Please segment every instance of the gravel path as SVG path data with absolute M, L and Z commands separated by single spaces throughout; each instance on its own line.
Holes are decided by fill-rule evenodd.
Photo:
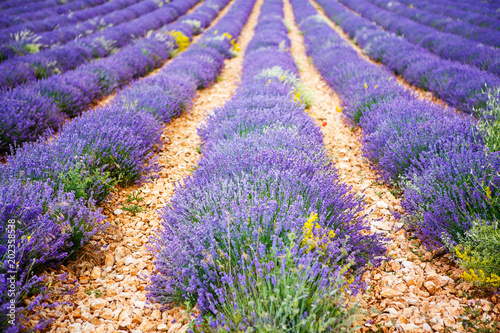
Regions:
M 52 299 L 53 303 L 68 301 L 73 304 L 60 306 L 52 310 L 46 309 L 42 315 L 56 319 L 48 329 L 52 332 L 149 332 L 154 331 L 183 332 L 187 330 L 188 315 L 182 308 L 162 309 L 159 304 L 147 304 L 145 288 L 149 282 L 145 278 L 154 268 L 152 257 L 146 248 L 149 238 L 160 225 L 160 217 L 157 211 L 167 204 L 174 191 L 174 183 L 189 175 L 199 157 L 198 148 L 200 144 L 196 129 L 209 110 L 222 105 L 230 98 L 238 84 L 242 65 L 244 51 L 253 34 L 262 0 L 259 0 L 239 39 L 239 43 L 242 51 L 238 57 L 227 60 L 218 82 L 209 88 L 198 91 L 191 111 L 182 115 L 166 125 L 162 136 L 165 142 L 164 146 L 157 156 L 162 169 L 159 178 L 140 187 L 134 186 L 124 189 L 119 189 L 115 196 L 102 209 L 112 226 L 107 233 L 94 237 L 77 258 L 61 266 L 59 270 L 51 273 L 57 275 L 67 271 L 70 280 L 78 279 L 75 294 Z M 143 210 L 134 215 L 123 209 L 135 204 Z M 231 4 L 220 13 L 219 18 L 224 16 Z M 142 199 L 126 202 L 135 195 Z
M 293 14 L 289 1 L 285 0 L 285 18 L 290 28 L 290 37 L 292 41 L 292 53 L 299 67 L 302 81 L 314 94 L 314 102 L 309 111 L 321 126 L 326 145 L 343 181 L 353 187 L 353 191 L 364 194 L 366 198 L 368 219 L 371 225 L 371 231 L 382 233 L 389 238 L 388 245 L 390 259 L 383 266 L 366 273 L 363 277 L 370 287 L 359 299 L 366 313 L 360 324 L 362 332 L 379 330 L 378 325 L 383 332 L 421 332 L 444 331 L 446 326 L 453 332 L 461 331 L 458 321 L 460 315 L 469 301 L 463 292 L 472 289 L 468 283 L 456 283 L 461 272 L 451 261 L 449 256 L 426 251 L 419 241 L 402 229 L 403 223 L 397 221 L 393 215 L 394 211 L 403 212 L 399 199 L 394 197 L 389 186 L 376 182 L 378 178 L 371 165 L 362 155 L 361 129 L 352 129 L 344 121 L 342 114 L 336 111 L 340 103 L 339 98 L 322 78 L 320 74 L 307 58 L 303 38 L 294 22 Z M 498 302 L 498 298 L 488 299 L 476 299 L 484 309 L 494 308 L 496 314 L 500 314 L 500 303 L 494 304 L 490 301 Z

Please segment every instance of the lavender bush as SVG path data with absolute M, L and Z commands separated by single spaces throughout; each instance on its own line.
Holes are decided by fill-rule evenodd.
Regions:
M 500 75 L 500 50 L 495 48 L 484 45 L 453 34 L 440 32 L 434 29 L 408 19 L 401 15 L 380 8 L 364 0 L 339 0 L 339 2 L 345 5 L 361 15 L 383 27 L 387 31 L 395 33 L 411 43 L 426 49 L 444 59 L 461 62 L 496 75 Z
M 103 4 L 106 0 L 75 0 L 65 1 L 65 3 L 55 0 L 47 0 L 35 4 L 29 3 L 3 10 L 0 15 L 0 28 L 6 28 L 19 23 L 29 21 L 42 19 L 48 16 L 58 15 L 72 11 L 81 10 L 93 6 Z
M 468 113 L 472 113 L 473 109 L 484 106 L 487 99 L 483 92 L 485 86 L 492 88 L 500 86 L 500 80 L 494 75 L 463 64 L 442 59 L 394 34 L 388 33 L 370 21 L 355 14 L 337 2 L 319 0 L 318 2 L 324 9 L 326 14 L 342 27 L 345 31 L 369 56 L 382 63 L 397 74 L 401 74 L 404 79 L 410 83 L 430 91 L 450 105 Z
M 24 30 L 14 27 L 3 31 L 4 35 L 5 44 L 0 47 L 0 62 L 15 56 L 21 56 L 30 53 L 36 53 L 43 49 L 51 47 L 56 44 L 59 46 L 71 41 L 101 30 L 108 27 L 132 20 L 154 10 L 158 9 L 158 5 L 155 1 L 149 0 L 144 1 L 132 0 L 120 0 L 111 2 L 89 9 L 90 16 L 83 16 L 88 19 L 84 22 L 75 21 L 74 15 L 68 16 L 63 16 L 59 21 L 54 18 L 48 19 L 46 23 L 40 26 L 44 28 L 53 24 L 56 29 L 49 31 L 36 33 L 29 27 L 33 27 L 33 23 L 23 25 Z M 69 22 L 73 21 L 76 23 L 60 27 L 60 23 L 65 22 L 64 18 Z M 106 7 L 101 10 L 104 15 L 98 15 L 100 7 Z
M 0 87 L 12 87 L 39 79 L 66 72 L 94 59 L 107 57 L 117 50 L 129 44 L 138 38 L 145 36 L 149 30 L 155 30 L 177 19 L 198 1 L 176 1 L 160 6 L 163 2 L 155 3 L 156 9 L 146 6 L 146 13 L 131 21 L 116 25 L 61 46 L 56 46 L 52 48 L 43 50 L 37 53 L 12 58 L 0 64 Z
M 198 130 L 203 143 L 203 156 L 196 171 L 178 187 L 169 207 L 163 210 L 163 227 L 150 242 L 158 272 L 151 277 L 150 297 L 158 302 L 197 305 L 203 314 L 193 328 L 205 332 L 242 330 L 277 331 L 281 322 L 291 331 L 349 329 L 352 313 L 343 307 L 345 300 L 341 290 L 349 287 L 356 291 L 355 277 L 371 264 L 378 265 L 384 250 L 378 237 L 364 235 L 365 225 L 362 214 L 363 204 L 340 180 L 325 151 L 320 130 L 304 111 L 304 105 L 294 90 L 298 72 L 289 50 L 290 44 L 283 21 L 282 0 L 265 0 L 254 36 L 247 48 L 243 67 L 242 82 L 234 97 L 223 107 L 215 110 Z M 286 292 L 269 295 L 269 290 L 278 284 L 284 288 L 303 277 L 308 289 L 289 293 L 289 297 L 301 297 L 300 304 L 290 304 Z M 235 2 L 249 14 L 252 7 L 245 0 Z M 249 289 L 249 284 L 264 281 L 270 285 Z M 354 279 L 347 282 L 347 270 Z M 329 300 L 328 305 L 320 301 L 323 297 Z
M 56 3 L 56 0 L 54 0 L 44 1 L 42 5 L 38 0 L 27 0 L 23 2 L 22 7 L 27 8 L 31 6 L 33 6 L 36 8 L 40 9 L 39 6 L 47 5 L 49 6 Z M 5 0 L 0 3 L 0 9 L 4 10 L 10 8 L 15 7 L 19 7 L 19 2 L 16 0 Z M 32 3 L 34 2 L 38 2 L 40 3 L 34 4 Z
M 36 34 L 44 32 L 56 30 L 68 25 L 79 24 L 79 22 L 86 21 L 94 17 L 98 18 L 103 15 L 109 14 L 116 16 L 113 12 L 146 0 L 119 0 L 117 1 L 109 2 L 99 5 L 67 14 L 63 14 L 44 18 L 40 20 L 31 20 L 28 22 L 18 24 L 2 30 L 2 36 L 0 36 L 0 41 L 2 44 L 15 41 L 19 37 L 23 37 L 27 34 Z M 109 21 L 111 24 L 115 21 Z M 112 19 L 110 15 L 108 19 Z
M 37 181 L 23 182 L 16 180 L 8 183 L 2 182 L 0 189 L 0 197 L 1 201 L 0 214 L 1 225 L 0 230 L 0 256 L 2 263 L 0 279 L 3 283 L 0 288 L 0 329 L 5 332 L 17 332 L 25 326 L 21 320 L 26 317 L 26 312 L 41 304 L 44 298 L 42 293 L 24 310 L 25 305 L 21 305 L 24 297 L 31 295 L 33 288 L 39 285 L 43 278 L 36 274 L 43 268 L 65 258 L 86 242 L 90 237 L 101 229 L 100 221 L 105 217 L 98 211 L 93 211 L 83 199 L 77 200 L 72 193 L 68 193 L 53 187 L 49 180 L 45 182 Z M 37 329 L 43 329 L 50 321 L 42 319 L 37 325 Z M 16 309 L 15 313 L 9 310 L 13 300 Z M 7 313 L 14 313 L 16 317 L 8 317 Z
M 458 8 L 455 3 L 451 4 L 451 3 L 447 1 L 445 2 L 441 1 L 440 3 L 430 3 L 426 1 L 418 0 L 400 0 L 403 4 L 411 5 L 423 10 L 430 12 L 437 13 L 445 16 L 450 17 L 466 22 L 482 27 L 486 27 L 490 29 L 500 30 L 500 20 L 481 14 L 470 11 L 463 10 Z
M 495 107 L 495 94 L 490 93 L 489 112 L 484 112 L 486 121 L 479 126 L 473 117 L 464 115 L 420 99 L 397 83 L 394 77 L 383 68 L 365 61 L 325 22 L 308 0 L 292 0 L 296 20 L 304 34 L 307 52 L 325 79 L 340 95 L 344 104 L 343 110 L 348 120 L 357 122 L 363 127 L 363 149 L 366 156 L 374 162 L 386 181 L 393 182 L 404 190 L 403 204 L 407 212 L 405 218 L 431 247 L 447 247 L 451 249 L 460 244 L 474 225 L 474 221 L 496 221 L 499 215 L 499 154 L 487 147 L 493 139 L 487 129 L 494 125 L 496 113 L 490 109 Z M 327 6 L 326 2 L 319 1 Z
M 65 118 L 60 115 L 76 116 L 83 111 L 95 101 L 111 93 L 120 87 L 160 66 L 180 47 L 173 33 L 182 32 L 182 36 L 187 39 L 206 28 L 228 2 L 228 0 L 206 2 L 198 7 L 191 13 L 148 36 L 125 48 L 109 57 L 86 64 L 73 71 L 43 80 L 28 86 L 19 87 L 10 91 L 6 90 L 1 93 L 4 110 L 6 110 L 4 117 L 0 119 L 0 136 L 1 140 L 0 152 L 8 152 L 9 146 L 35 140 L 48 129 L 57 129 Z M 38 96 L 53 103 L 47 102 L 49 106 L 38 106 L 35 102 L 30 102 L 31 98 L 23 103 L 23 109 L 16 106 L 17 100 L 8 96 L 16 96 L 21 94 Z M 198 0 L 193 0 L 184 3 L 184 13 L 191 6 L 196 4 Z M 34 115 L 23 113 L 30 108 L 37 112 Z M 22 130 L 13 130 L 14 125 Z M 33 119 L 38 122 L 34 127 Z
M 100 223 L 103 217 L 94 206 L 103 201 L 113 186 L 118 183 L 124 184 L 146 180 L 158 169 L 152 154 L 161 144 L 162 121 L 166 122 L 189 106 L 195 95 L 198 79 L 192 69 L 181 75 L 174 75 L 178 67 L 186 68 L 191 62 L 190 57 L 212 57 L 211 66 L 203 68 L 206 76 L 215 77 L 223 65 L 224 57 L 232 46 L 232 36 L 217 37 L 215 31 L 227 31 L 234 36 L 238 35 L 243 23 L 248 15 L 249 9 L 241 11 L 236 6 L 194 45 L 161 70 L 155 77 L 135 82 L 130 87 L 118 94 L 114 103 L 84 114 L 62 128 L 57 138 L 24 145 L 17 153 L 7 158 L 7 163 L 0 168 L 0 207 L 2 244 L 8 244 L 9 219 L 18 222 L 15 239 L 26 242 L 24 247 L 16 252 L 16 260 L 27 264 L 18 268 L 16 289 L 20 293 L 15 300 L 17 308 L 16 321 L 12 327 L 8 317 L 10 298 L 7 282 L 1 290 L 0 323 L 2 329 L 16 332 L 23 327 L 25 318 L 34 307 L 42 304 L 45 296 L 41 294 L 27 307 L 21 303 L 23 297 L 31 292 L 43 279 L 40 267 L 64 260 L 95 233 L 106 226 Z M 209 7 L 219 9 L 227 4 L 228 0 L 211 0 L 203 4 Z M 6 281 L 8 265 L 2 265 L 0 281 Z M 2 260 L 10 260 L 7 253 L 8 247 L 2 246 Z M 155 101 L 150 100 L 151 93 L 157 93 L 160 89 L 164 89 Z M 38 328 L 42 328 L 48 322 L 40 322 Z M 242 8 L 251 8 L 251 4 L 244 4 Z M 44 248 L 48 246 L 52 249 L 48 253 Z M 211 69 L 216 75 L 207 75 Z
M 496 30 L 480 27 L 458 20 L 450 19 L 449 17 L 407 6 L 398 1 L 376 0 L 368 0 L 371 2 L 382 8 L 398 14 L 438 30 L 457 35 L 488 45 L 496 47 L 500 47 L 500 33 Z

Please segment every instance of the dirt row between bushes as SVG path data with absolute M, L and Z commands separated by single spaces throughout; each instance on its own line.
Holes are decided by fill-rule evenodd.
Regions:
M 157 156 L 161 171 L 158 178 L 139 187 L 120 188 L 111 200 L 104 205 L 103 212 L 111 226 L 105 233 L 95 236 L 84 248 L 76 258 L 60 266 L 58 270 L 50 273 L 56 276 L 66 272 L 69 280 L 77 279 L 75 294 L 51 298 L 50 302 L 69 303 L 51 309 L 45 308 L 40 316 L 55 319 L 47 330 L 53 332 L 131 332 L 135 333 L 156 331 L 175 332 L 186 332 L 190 315 L 180 308 L 162 309 L 160 304 L 149 304 L 146 297 L 148 281 L 147 277 L 154 269 L 153 258 L 146 248 L 149 239 L 160 226 L 161 218 L 159 211 L 168 203 L 174 192 L 174 184 L 189 175 L 194 168 L 199 157 L 198 150 L 200 143 L 196 130 L 206 114 L 212 109 L 223 105 L 229 99 L 239 83 L 244 51 L 253 34 L 262 0 L 258 0 L 256 6 L 238 40 L 242 50 L 237 57 L 227 60 L 217 83 L 206 89 L 198 91 L 192 109 L 166 125 L 162 137 L 165 144 Z M 49 277 L 47 283 L 53 280 L 55 289 L 64 287 L 64 285 Z M 217 18 L 223 17 L 233 3 L 230 3 Z M 65 284 L 70 287 L 76 284 Z
M 314 103 L 308 111 L 321 127 L 326 145 L 343 181 L 352 187 L 353 191 L 364 194 L 371 231 L 384 234 L 388 239 L 387 243 L 389 260 L 381 267 L 364 274 L 362 279 L 369 285 L 369 289 L 357 297 L 364 310 L 359 323 L 361 332 L 373 331 L 392 332 L 443 332 L 446 328 L 451 332 L 463 331 L 460 317 L 470 303 L 468 296 L 472 289 L 471 284 L 458 282 L 461 271 L 451 260 L 451 256 L 428 251 L 422 246 L 420 240 L 403 229 L 403 223 L 395 219 L 394 212 L 404 213 L 400 203 L 401 199 L 394 196 L 391 188 L 378 182 L 378 177 L 371 164 L 362 155 L 361 129 L 353 128 L 345 122 L 342 114 L 336 111 L 341 104 L 338 96 L 321 77 L 306 55 L 303 38 L 295 23 L 289 0 L 285 0 L 285 19 L 290 30 L 290 37 L 292 41 L 292 54 L 299 67 L 302 82 L 314 93 Z M 488 313 L 499 316 L 500 312 L 500 304 L 497 297 L 487 298 L 473 298 L 479 305 L 481 320 L 487 320 Z M 435 98 L 417 91 L 424 98 L 435 101 Z M 349 41 L 343 33 L 343 38 Z

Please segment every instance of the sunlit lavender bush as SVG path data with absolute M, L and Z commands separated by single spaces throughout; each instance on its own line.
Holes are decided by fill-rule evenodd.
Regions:
M 402 76 L 408 82 L 431 92 L 452 106 L 471 114 L 474 108 L 484 107 L 487 98 L 483 93 L 485 85 L 491 88 L 500 86 L 500 79 L 495 75 L 461 63 L 444 59 L 419 46 L 413 44 L 396 34 L 388 32 L 369 20 L 356 14 L 336 1 L 318 0 L 317 3 L 321 5 L 328 17 L 336 23 L 362 48 L 364 52 L 372 58 L 383 63 L 389 69 Z M 359 87 L 363 86 L 365 82 L 358 81 Z M 463 47 L 458 54 L 467 49 L 467 47 Z M 355 67 L 354 63 L 350 63 L 350 67 Z M 369 88 L 374 87 L 366 82 Z
M 11 218 L 18 222 L 17 240 L 24 240 L 26 246 L 18 255 L 17 260 L 25 264 L 17 271 L 18 290 L 22 293 L 16 299 L 18 321 L 24 319 L 33 308 L 42 304 L 48 290 L 41 283 L 41 268 L 63 260 L 81 246 L 95 233 L 106 226 L 100 223 L 103 217 L 94 205 L 106 199 L 113 186 L 119 183 L 123 185 L 143 181 L 154 175 L 158 167 L 152 155 L 161 144 L 162 123 L 167 122 L 190 106 L 201 76 L 205 79 L 203 86 L 208 85 L 215 80 L 223 65 L 224 57 L 228 55 L 234 43 L 233 37 L 238 35 L 243 23 L 230 23 L 243 21 L 249 10 L 240 13 L 236 10 L 225 16 L 195 44 L 159 71 L 155 77 L 135 82 L 117 95 L 112 103 L 84 114 L 63 127 L 56 138 L 27 144 L 7 158 L 7 163 L 0 168 L 0 196 L 8 198 L 0 201 L 0 210 L 2 225 L 2 237 L 8 237 L 6 230 Z M 13 327 L 7 322 L 8 294 L 2 288 L 2 297 L 0 325 L 14 332 L 23 327 L 23 322 L 17 321 Z M 34 290 L 34 286 L 42 291 L 27 308 L 20 300 Z M 221 9 L 229 0 L 211 0 L 205 5 Z M 194 59 L 204 58 L 210 66 L 201 67 L 190 67 Z M 218 28 L 231 35 L 213 38 Z M 2 247 L 2 260 L 6 259 L 7 247 Z M 1 273 L 4 278 L 8 266 L 4 265 Z M 40 328 L 48 322 L 40 322 Z M 30 265 L 34 259 L 37 265 Z M 51 251 L 45 251 L 48 245 Z M 151 99 L 152 93 L 157 98 Z
M 304 332 L 308 330 L 328 331 L 349 330 L 353 312 L 345 307 L 345 292 L 349 289 L 354 293 L 358 287 L 357 277 L 370 265 L 378 265 L 385 250 L 378 237 L 367 235 L 362 212 L 364 203 L 341 182 L 325 151 L 320 130 L 304 111 L 304 105 L 296 89 L 298 71 L 289 51 L 290 46 L 283 20 L 282 0 L 265 0 L 254 36 L 246 51 L 241 85 L 232 99 L 208 117 L 198 131 L 203 142 L 203 156 L 196 171 L 178 187 L 169 207 L 163 210 L 163 227 L 152 240 L 151 248 L 158 272 L 152 276 L 150 295 L 154 300 L 165 303 L 196 305 L 203 313 L 193 329 L 207 331 L 229 331 L 251 329 L 259 331 L 276 331 L 285 323 L 289 331 Z M 278 293 L 270 283 L 287 288 L 289 283 L 298 283 L 306 288 L 293 293 Z M 243 281 L 257 284 L 265 281 L 269 286 L 257 285 L 251 290 L 237 283 Z M 252 298 L 265 291 L 260 301 Z
M 212 0 L 203 3 L 194 10 L 177 21 L 167 25 L 158 31 L 138 40 L 133 44 L 106 58 L 97 60 L 83 65 L 72 71 L 43 80 L 30 85 L 20 87 L 0 92 L 0 102 L 5 111 L 4 115 L 0 119 L 0 152 L 9 152 L 9 145 L 19 145 L 24 142 L 35 141 L 48 129 L 58 129 L 64 121 L 63 114 L 70 116 L 78 115 L 96 101 L 110 94 L 122 86 L 162 65 L 180 46 L 174 34 L 181 34 L 185 40 L 189 40 L 195 32 L 193 25 L 197 27 L 196 33 L 202 32 L 212 21 L 230 0 Z M 198 0 L 189 0 L 192 2 L 185 2 L 178 12 L 183 13 Z M 182 74 L 186 71 L 186 66 L 177 70 Z M 21 101 L 19 96 L 29 96 Z M 230 43 L 224 36 L 225 43 Z M 23 105 L 22 110 L 18 105 Z M 163 111 L 172 110 L 168 108 Z
M 344 104 L 343 110 L 347 120 L 357 122 L 363 129 L 363 149 L 366 156 L 375 163 L 383 179 L 404 189 L 403 205 L 406 210 L 405 219 L 431 248 L 447 247 L 452 253 L 464 243 L 470 244 L 470 234 L 478 221 L 486 228 L 499 219 L 500 162 L 498 153 L 493 148 L 497 139 L 494 129 L 497 123 L 497 92 L 490 90 L 489 95 L 481 91 L 481 99 L 487 107 L 473 110 L 480 117 L 479 123 L 474 117 L 457 113 L 438 105 L 420 99 L 397 83 L 394 77 L 382 68 L 367 62 L 356 54 L 352 47 L 347 43 L 317 15 L 317 11 L 308 0 L 292 0 L 296 20 L 304 33 L 307 52 L 326 80 L 340 95 Z M 360 18 L 354 16 L 337 3 L 317 0 L 345 29 L 355 33 L 367 23 Z M 388 44 L 394 50 L 398 49 L 397 43 L 383 43 L 377 38 L 377 44 L 371 44 L 370 48 Z M 381 34 L 363 30 L 365 40 Z M 420 55 L 414 52 L 411 59 L 418 59 Z M 444 73 L 447 67 L 435 65 Z M 394 57 L 403 64 L 406 60 Z M 478 249 L 482 254 L 488 252 Z

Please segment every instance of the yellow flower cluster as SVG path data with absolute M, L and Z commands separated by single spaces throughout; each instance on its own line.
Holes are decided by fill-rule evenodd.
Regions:
M 321 229 L 320 225 L 314 222 L 318 219 L 318 213 L 311 213 L 310 217 L 308 218 L 303 227 L 303 235 L 304 235 L 302 243 L 303 246 L 308 245 L 308 251 L 310 251 L 316 247 L 316 243 L 320 241 L 319 235 L 315 235 L 314 234 L 314 228 L 317 234 L 318 234 Z M 329 232 L 327 237 L 330 239 L 336 237 L 333 230 Z M 326 248 L 328 242 L 322 245 L 322 249 Z
M 236 43 L 236 39 L 233 39 L 233 36 L 230 34 L 226 32 L 221 35 L 229 40 L 230 40 L 232 47 L 232 51 L 237 52 L 238 52 L 241 50 L 239 45 L 240 44 Z M 218 34 L 218 30 L 215 30 L 214 33 L 216 35 Z
M 299 103 L 297 104 L 301 104 L 302 102 L 301 97 L 301 93 L 295 89 L 294 88 L 293 94 L 294 102 Z
M 485 193 L 488 199 L 488 201 L 492 199 L 492 192 L 490 187 L 488 186 L 486 186 L 485 189 Z
M 351 277 L 346 283 L 345 285 L 340 288 L 341 292 L 344 292 L 354 281 L 354 277 Z M 339 274 L 340 275 L 344 275 L 347 271 L 349 267 L 349 265 L 344 265 Z
M 486 276 L 482 269 L 479 269 L 479 276 L 473 269 L 469 269 L 469 271 L 466 271 L 460 275 L 460 277 L 472 283 L 477 283 L 485 285 L 489 285 L 495 288 L 496 288 L 500 287 L 500 276 L 497 275 L 493 273 L 488 277 L 489 276 Z
M 475 270 L 470 268 L 460 275 L 460 277 L 469 282 L 477 284 L 494 286 L 492 287 L 496 288 L 500 287 L 500 276 L 494 273 L 490 274 L 490 276 L 486 276 L 486 275 L 482 269 Z M 458 258 L 460 258 L 466 265 L 475 263 L 485 265 L 489 264 L 487 260 L 482 260 L 476 257 L 468 255 L 469 249 L 463 249 L 462 245 L 457 245 L 455 248 L 455 252 Z
M 181 52 L 185 51 L 189 45 L 190 43 L 190 41 L 188 37 L 181 32 L 179 31 L 175 31 L 175 30 L 170 32 L 170 35 L 174 37 L 178 46 L 178 51 Z

